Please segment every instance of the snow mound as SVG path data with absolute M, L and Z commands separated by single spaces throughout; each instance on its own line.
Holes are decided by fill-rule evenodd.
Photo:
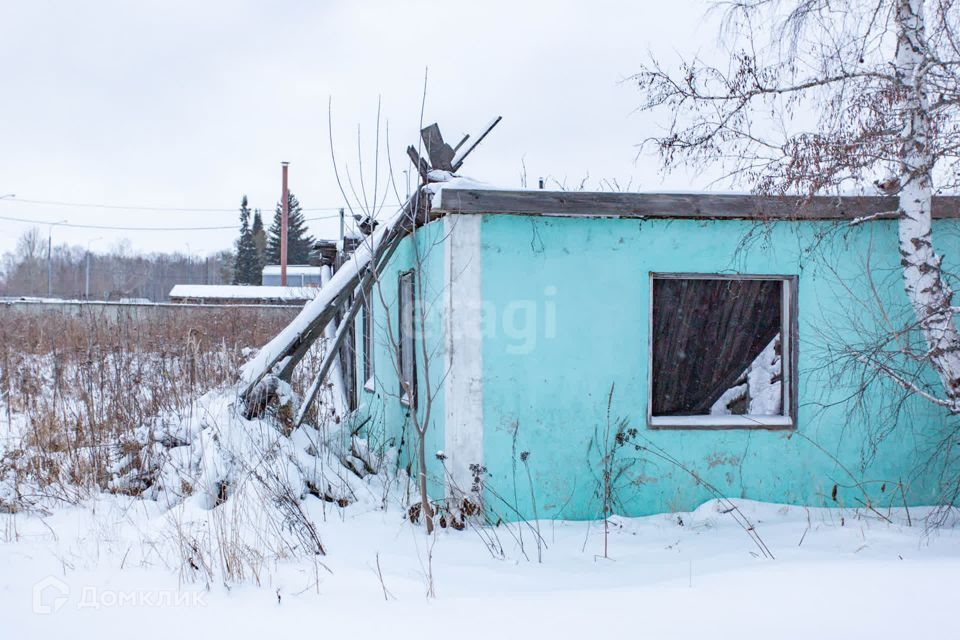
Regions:
M 292 418 L 297 408 L 297 400 L 287 384 L 280 382 L 279 402 L 261 419 L 244 419 L 237 408 L 238 400 L 233 390 L 218 390 L 206 394 L 197 400 L 189 418 L 181 421 L 160 419 L 135 431 L 130 453 L 116 465 L 109 487 L 114 492 L 136 494 L 156 500 L 169 509 L 186 501 L 201 509 L 212 509 L 234 498 L 275 501 L 282 498 L 314 495 L 328 502 L 343 504 L 355 503 L 364 494 L 363 479 L 382 470 L 383 460 L 366 441 L 351 430 L 349 420 L 319 427 L 306 424 L 292 431 Z

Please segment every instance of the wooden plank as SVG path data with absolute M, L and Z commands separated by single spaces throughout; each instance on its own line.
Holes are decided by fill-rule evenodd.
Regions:
M 407 154 L 417 169 L 423 181 L 427 181 L 427 177 L 430 170 L 428 163 L 419 155 L 416 149 L 411 145 L 407 147 Z
M 301 405 L 295 420 L 294 426 L 299 427 L 317 396 L 326 378 L 330 368 L 337 356 L 343 357 L 340 347 L 346 342 L 345 337 L 349 336 L 357 314 L 363 304 L 363 300 L 371 293 L 372 284 L 375 280 L 373 269 L 364 278 L 358 288 L 358 292 L 344 316 L 340 321 L 331 344 L 327 344 L 327 349 L 318 372 L 313 381 Z M 353 390 L 348 385 L 348 391 Z
M 449 145 L 444 142 L 438 125 L 434 123 L 421 130 L 421 136 L 432 168 L 452 172 L 453 168 L 452 161 L 454 157 L 454 151 Z
M 336 294 L 332 300 L 312 317 L 303 331 L 293 338 L 273 355 L 271 359 L 267 362 L 246 381 L 240 389 L 240 396 L 246 398 L 259 382 L 280 363 L 279 378 L 289 383 L 294 369 L 304 357 L 313 343 L 322 338 L 326 326 L 346 303 L 356 288 L 367 274 L 379 272 L 389 259 L 401 240 L 420 226 L 440 217 L 427 209 L 429 199 L 421 196 L 420 188 L 404 204 L 403 213 L 386 232 L 371 256 L 368 267 L 359 273 L 351 274 L 350 278 Z
M 368 268 L 351 275 L 349 279 L 330 301 L 311 318 L 304 330 L 290 340 L 244 382 L 239 391 L 239 395 L 244 398 L 254 389 L 261 379 L 272 372 L 277 364 L 283 362 L 278 375 L 282 380 L 290 381 L 293 370 L 306 354 L 312 344 L 322 337 L 324 329 L 370 270 L 381 267 L 384 255 L 389 255 L 401 238 L 416 228 L 419 218 L 415 213 L 419 197 L 419 190 L 404 206 L 404 213 L 385 234 L 371 256 Z
M 453 151 L 456 153 L 470 137 L 470 136 L 471 135 L 467 134 L 457 143 L 457 145 L 453 147 Z
M 817 196 L 810 198 L 787 196 L 761 196 L 745 194 L 571 192 L 544 191 L 540 190 L 518 191 L 467 189 L 443 189 L 440 210 L 453 213 L 477 213 L 564 216 L 644 218 L 763 219 L 844 220 L 885 212 L 896 212 L 898 199 L 892 197 L 870 196 Z M 933 217 L 943 219 L 960 219 L 960 196 L 939 196 L 933 198 Z
M 367 269 L 351 277 L 350 284 L 341 290 L 335 300 L 311 321 L 299 339 L 289 346 L 285 353 L 277 361 L 287 358 L 278 375 L 282 380 L 290 381 L 295 368 L 305 356 L 311 346 L 324 335 L 325 328 L 330 321 L 334 320 L 339 310 L 344 306 L 358 285 L 369 287 L 379 270 L 383 268 L 399 244 L 400 240 L 416 226 L 412 217 L 404 215 L 388 233 L 376 249 Z M 409 209 L 412 199 L 404 206 Z
M 357 286 L 363 282 L 365 278 L 374 278 L 385 266 L 403 238 L 421 225 L 426 224 L 438 217 L 430 212 L 422 211 L 428 200 L 421 198 L 419 190 L 404 204 L 404 213 L 387 232 L 374 252 L 367 269 L 358 274 L 354 274 L 349 282 L 325 308 L 310 321 L 303 333 L 286 346 L 285 350 L 277 355 L 268 366 L 242 389 L 241 396 L 245 397 L 255 386 L 260 379 L 271 371 L 277 363 L 285 360 L 278 374 L 281 379 L 289 382 L 295 368 L 304 357 L 313 343 L 322 338 L 327 324 L 335 318 L 339 310 L 345 305 Z
M 484 127 L 473 142 L 467 147 L 462 148 L 455 156 L 452 161 L 453 167 L 453 171 L 459 170 L 467 156 L 474 150 L 498 123 L 502 120 L 502 116 L 497 116 Z M 459 148 L 466 141 L 466 137 L 458 147 Z

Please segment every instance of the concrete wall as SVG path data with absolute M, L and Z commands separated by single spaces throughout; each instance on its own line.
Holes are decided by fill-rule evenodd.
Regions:
M 901 394 L 884 381 L 872 379 L 860 406 L 853 402 L 860 380 L 856 372 L 840 370 L 828 349 L 861 342 L 884 321 L 866 275 L 868 263 L 878 297 L 894 324 L 910 319 L 900 275 L 895 223 L 887 220 L 852 228 L 837 224 L 783 222 L 761 225 L 740 221 L 577 219 L 484 216 L 482 228 L 484 324 L 492 328 L 484 340 L 484 455 L 492 486 L 499 495 L 518 496 L 522 513 L 532 516 L 534 505 L 525 469 L 516 452 L 527 451 L 536 506 L 540 517 L 595 518 L 601 509 L 598 491 L 601 470 L 595 442 L 607 423 L 607 401 L 614 384 L 610 418 L 626 420 L 640 434 L 687 469 L 646 451 L 624 446 L 621 456 L 629 467 L 618 484 L 620 510 L 631 515 L 693 508 L 714 495 L 689 472 L 712 484 L 725 496 L 798 504 L 830 504 L 834 484 L 838 485 L 838 500 L 849 507 L 870 499 L 876 504 L 901 503 L 897 483 L 902 481 L 910 504 L 936 503 L 941 496 L 936 465 L 923 467 L 951 421 L 928 403 L 913 398 L 900 405 Z M 650 272 L 798 274 L 799 413 L 796 431 L 739 429 L 716 431 L 651 430 L 647 427 L 650 291 Z M 957 221 L 937 224 L 941 252 L 957 265 Z
M 42 314 L 59 313 L 74 316 L 89 315 L 106 320 L 116 320 L 121 317 L 125 318 L 158 320 L 175 315 L 187 314 L 196 316 L 213 315 L 232 309 L 253 319 L 293 319 L 303 306 L 240 305 L 236 304 L 226 305 L 179 304 L 165 303 L 129 303 L 86 301 L 31 301 L 9 300 L 0 302 L 0 312 L 5 311 L 33 314 Z
M 618 510 L 629 515 L 691 509 L 714 496 L 706 482 L 726 496 L 796 504 L 902 505 L 899 483 L 909 504 L 931 504 L 941 500 L 940 466 L 926 464 L 946 431 L 957 423 L 924 401 L 908 399 L 885 381 L 869 377 L 865 394 L 858 394 L 859 371 L 839 368 L 830 349 L 864 340 L 864 335 L 883 331 L 884 317 L 896 325 L 912 318 L 902 289 L 894 221 L 877 221 L 854 228 L 824 222 L 755 224 L 743 221 L 651 220 L 476 215 L 447 217 L 418 231 L 421 250 L 427 345 L 433 394 L 427 447 L 432 496 L 438 499 L 469 482 L 471 463 L 485 467 L 485 504 L 495 517 L 532 516 L 581 519 L 600 515 L 598 439 L 604 438 L 609 392 L 615 386 L 609 416 L 639 430 L 635 443 L 656 448 L 676 463 L 646 449 L 623 447 L 617 466 L 625 469 L 617 484 Z M 646 424 L 651 271 L 798 275 L 798 414 L 796 430 L 737 429 L 713 431 L 650 430 Z M 402 446 L 402 464 L 409 464 L 414 439 L 407 410 L 398 403 L 395 358 L 387 340 L 386 314 L 395 333 L 397 277 L 416 263 L 409 238 L 392 259 L 375 295 L 376 391 L 361 393 L 362 407 L 385 437 Z M 960 250 L 960 225 L 956 220 L 936 223 L 938 248 L 955 271 Z M 363 358 L 359 324 L 357 358 Z M 432 454 L 443 450 L 445 466 Z
M 403 240 L 373 289 L 374 361 L 374 386 L 372 391 L 364 389 L 362 354 L 363 315 L 357 314 L 355 349 L 359 384 L 359 413 L 363 419 L 369 418 L 365 431 L 374 443 L 386 443 L 399 449 L 401 467 L 415 472 L 416 436 L 410 408 L 400 402 L 397 355 L 394 348 L 399 336 L 399 321 L 396 301 L 399 275 L 414 268 L 420 273 L 414 280 L 417 291 L 417 332 L 416 357 L 418 392 L 417 417 L 428 426 L 425 437 L 430 494 L 442 497 L 445 484 L 445 470 L 435 454 L 444 449 L 444 380 L 445 372 L 444 294 L 447 289 L 444 283 L 444 264 L 445 248 L 442 222 L 435 222 L 418 230 L 415 236 Z

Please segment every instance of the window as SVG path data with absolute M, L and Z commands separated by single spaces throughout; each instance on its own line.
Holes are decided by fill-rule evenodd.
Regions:
M 374 333 L 373 312 L 373 290 L 360 293 L 364 296 L 362 314 L 363 312 L 362 338 L 363 342 L 362 346 L 363 352 L 363 370 L 364 390 L 372 392 L 375 390 L 374 369 L 374 357 L 373 353 L 374 343 L 373 331 Z
M 789 428 L 794 426 L 795 406 L 795 302 L 796 278 L 777 276 L 727 276 L 691 274 L 653 274 L 651 280 L 652 301 L 649 423 L 652 428 Z
M 408 271 L 400 275 L 398 285 L 399 349 L 400 395 L 401 403 L 412 407 L 416 406 L 416 386 L 417 388 L 415 357 L 415 305 L 414 272 Z
M 356 347 L 356 328 L 354 323 L 350 323 L 347 328 L 345 338 L 341 343 L 339 349 L 339 359 L 349 411 L 358 408 L 358 403 Z M 353 302 L 353 295 L 346 299 L 340 312 L 338 312 L 336 321 L 338 326 L 343 319 L 343 315 Z

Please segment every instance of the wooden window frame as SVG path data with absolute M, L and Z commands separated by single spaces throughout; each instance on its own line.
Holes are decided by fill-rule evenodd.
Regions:
M 363 380 L 361 384 L 362 388 L 368 392 L 375 392 L 375 383 L 374 378 L 375 374 L 374 361 L 374 334 L 372 289 L 365 293 L 361 292 L 361 295 L 364 295 L 362 313 L 363 313 L 362 334 L 363 361 L 362 362 Z
M 649 272 L 648 352 L 647 425 L 651 430 L 721 430 L 736 429 L 795 430 L 797 425 L 798 393 L 798 276 L 779 274 L 736 274 L 669 272 Z M 782 368 L 784 414 L 779 416 L 706 415 L 688 416 L 653 416 L 654 305 L 654 281 L 668 279 L 729 280 L 773 280 L 782 282 L 781 303 L 781 355 L 784 360 Z
M 416 409 L 417 401 L 416 322 L 416 304 L 417 300 L 415 282 L 415 270 L 412 269 L 398 274 L 397 298 L 398 336 L 398 376 L 399 396 L 401 405 Z M 404 316 L 405 306 L 403 301 L 404 289 L 403 283 L 406 278 L 410 278 L 410 295 L 409 308 L 411 316 L 409 328 L 412 333 L 409 340 L 411 352 L 411 379 L 406 381 L 410 388 L 410 397 L 408 397 L 404 388 L 405 363 L 404 336 L 405 327 Z
M 344 385 L 344 393 L 348 410 L 352 411 L 357 410 L 359 403 L 356 339 L 356 323 L 350 323 L 346 330 L 346 336 L 337 348 Z M 335 324 L 339 325 L 343 320 L 354 299 L 354 295 L 352 294 L 345 299 L 341 308 L 335 315 Z

